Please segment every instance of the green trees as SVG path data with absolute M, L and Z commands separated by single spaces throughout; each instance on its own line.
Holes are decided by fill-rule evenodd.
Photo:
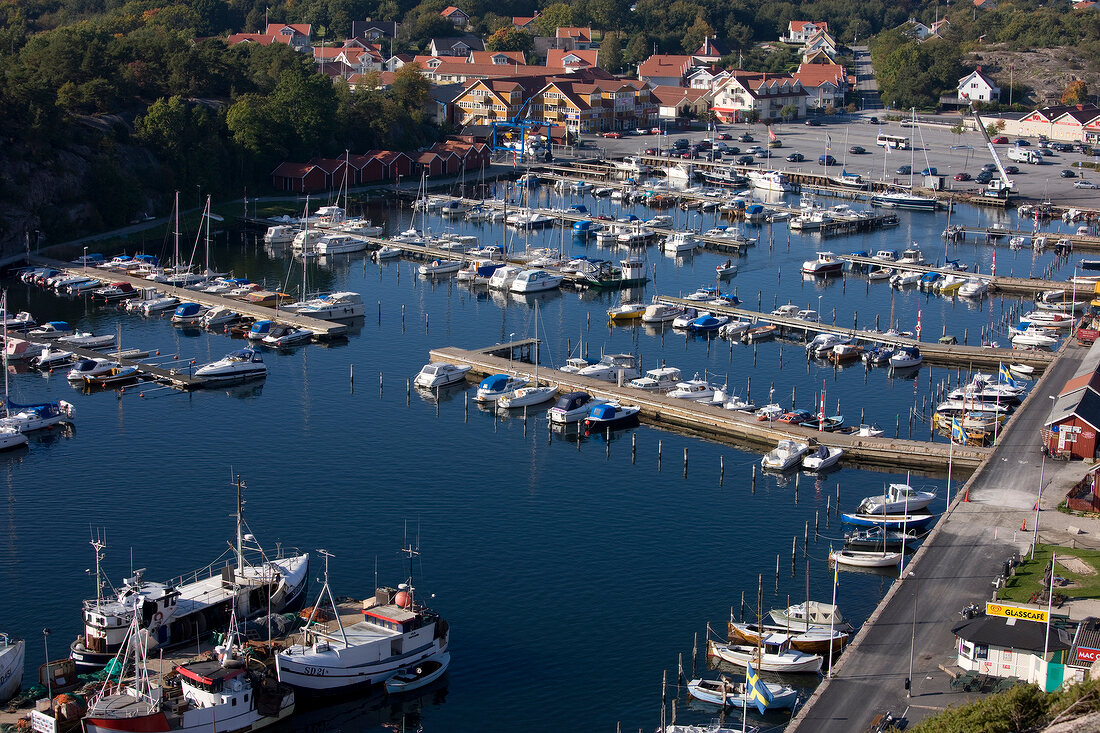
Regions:
M 499 29 L 486 39 L 486 49 L 493 51 L 518 51 L 529 54 L 533 49 L 533 37 L 524 31 L 509 25 Z
M 877 81 L 884 101 L 895 102 L 902 108 L 915 107 L 934 107 L 938 102 L 939 96 L 954 89 L 962 73 L 961 54 L 957 45 L 946 39 L 931 39 L 919 43 L 895 29 L 877 35 L 870 46 Z
M 622 35 L 617 32 L 610 32 L 605 34 L 602 40 L 598 56 L 598 66 L 611 73 L 620 73 L 624 67 L 624 58 L 622 44 Z

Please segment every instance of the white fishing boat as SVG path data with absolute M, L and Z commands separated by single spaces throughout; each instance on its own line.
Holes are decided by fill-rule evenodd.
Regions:
M 785 673 L 815 673 L 820 671 L 823 661 L 821 655 L 807 654 L 793 649 L 790 645 L 790 637 L 779 633 L 773 633 L 764 638 L 760 647 L 708 641 L 708 654 L 736 666 L 745 667 L 751 664 L 758 671 Z
M 400 247 L 389 245 L 384 245 L 375 251 L 373 254 L 374 259 L 379 262 L 398 258 L 403 254 L 404 250 Z
M 301 328 L 291 328 L 280 334 L 269 334 L 262 339 L 262 343 L 268 346 L 283 347 L 307 343 L 311 340 L 314 334 L 312 330 Z
M 432 261 L 422 264 L 418 268 L 418 272 L 421 276 L 430 277 L 434 277 L 457 273 L 462 268 L 462 262 L 458 260 L 433 259 Z
M 960 297 L 980 297 L 989 292 L 989 282 L 985 279 L 974 277 L 969 278 L 959 287 L 957 292 Z
M 397 588 L 378 587 L 372 597 L 359 602 L 337 605 L 328 584 L 327 553 L 325 580 L 314 608 L 297 642 L 277 654 L 276 663 L 279 680 L 304 694 L 343 693 L 377 684 L 429 662 L 439 662 L 445 669 L 449 642 L 449 624 L 441 616 L 416 599 L 412 569 L 417 552 L 410 546 L 404 549 L 409 561 L 409 575 Z M 327 597 L 335 618 L 324 623 L 315 617 Z
M 865 497 L 860 504 L 857 511 L 864 514 L 900 514 L 907 511 L 912 512 L 926 508 L 937 496 L 934 492 L 915 490 L 909 484 L 893 483 L 887 486 L 881 495 Z
M 735 394 L 730 396 L 724 405 L 724 409 L 749 413 L 754 412 L 757 408 L 755 404 L 747 399 Z
M 809 449 L 809 444 L 789 439 L 783 439 L 778 442 L 777 447 L 762 457 L 761 464 L 764 469 L 769 470 L 783 471 L 797 465 Z
M 875 568 L 897 566 L 903 557 L 902 552 L 879 552 L 842 549 L 830 552 L 830 561 L 842 565 L 858 567 L 868 567 Z
M 314 246 L 315 253 L 320 256 L 327 256 L 365 251 L 368 244 L 366 240 L 355 236 L 329 234 L 318 239 Z
M 224 326 L 235 322 L 240 319 L 240 314 L 231 309 L 219 306 L 211 309 L 204 314 L 202 318 L 201 325 L 207 328 L 214 328 L 220 326 Z
M 85 358 L 77 361 L 70 370 L 67 375 L 67 380 L 71 382 L 83 383 L 85 376 L 96 376 L 109 372 L 111 369 L 119 366 L 119 363 L 106 358 Z
M 833 252 L 824 251 L 817 253 L 817 259 L 813 260 L 805 261 L 802 266 L 802 273 L 814 276 L 821 276 L 833 274 L 838 274 L 843 271 L 844 261 L 839 259 Z
M 467 365 L 458 366 L 448 363 L 427 363 L 414 378 L 414 384 L 418 387 L 429 389 L 446 386 L 464 381 L 467 373 L 471 370 L 471 366 Z
M 1011 340 L 1014 348 L 1025 347 L 1051 347 L 1058 343 L 1059 337 L 1043 329 L 1033 328 L 1028 328 L 1013 335 Z
M 923 358 L 917 346 L 903 346 L 897 348 L 889 358 L 888 363 L 891 368 L 905 368 L 917 366 L 922 363 Z
M 667 392 L 675 388 L 682 378 L 681 370 L 675 367 L 663 367 L 649 370 L 642 376 L 630 381 L 629 385 L 635 388 L 655 392 Z
M 28 337 L 34 338 L 40 340 L 55 340 L 65 336 L 73 335 L 74 329 L 66 322 L 62 321 L 51 321 L 31 330 L 27 333 Z
M 532 293 L 543 292 L 556 289 L 561 285 L 563 278 L 562 274 L 536 269 L 522 270 L 515 278 L 509 289 L 512 293 Z
M 577 391 L 561 395 L 548 412 L 548 419 L 551 424 L 568 424 L 582 422 L 591 412 L 593 407 L 607 403 L 606 399 L 594 397 L 587 392 Z
M 56 341 L 67 346 L 90 349 L 101 349 L 113 346 L 116 338 L 113 334 L 95 335 L 90 332 L 77 332 L 70 336 L 60 338 Z
M 195 372 L 196 377 L 208 382 L 223 382 L 267 377 L 267 368 L 263 361 L 262 354 L 251 347 L 231 352 L 221 359 L 198 367 Z
M 743 338 L 753 326 L 750 320 L 730 320 L 719 328 L 718 332 L 721 337 L 733 340 L 739 340 Z
M 894 268 L 879 267 L 869 271 L 867 274 L 867 278 L 872 281 L 887 280 L 894 274 Z
M 617 381 L 621 377 L 624 383 L 641 375 L 636 366 L 636 358 L 630 354 L 604 354 L 598 363 L 583 368 L 578 372 L 579 376 L 612 381 Z
M 5 633 L 0 633 L 0 704 L 5 702 L 16 695 L 21 688 L 24 669 L 25 647 L 24 641 L 20 639 L 14 639 Z
M 237 480 L 236 540 L 225 553 L 210 564 L 177 579 L 161 583 L 144 580 L 145 570 L 139 569 L 125 579 L 115 595 L 102 595 L 101 590 L 113 587 L 103 576 L 101 565 L 105 545 L 96 539 L 91 542 L 96 554 L 96 598 L 83 602 L 84 633 L 70 645 L 70 655 L 80 670 L 91 671 L 105 666 L 125 647 L 130 625 L 136 623 L 150 651 L 195 642 L 196 635 L 216 630 L 235 608 L 236 614 L 243 619 L 300 608 L 308 581 L 309 554 L 267 555 L 250 532 L 244 517 L 241 493 L 243 483 Z
M 668 254 L 681 254 L 693 251 L 698 247 L 698 240 L 693 233 L 680 231 L 676 231 L 669 234 L 662 244 L 662 251 Z
M 922 272 L 907 270 L 899 270 L 892 275 L 889 279 L 889 284 L 894 287 L 901 288 L 918 284 L 923 276 Z
M 297 227 L 285 224 L 269 226 L 263 237 L 264 241 L 269 244 L 284 244 L 291 243 L 298 232 Z
M 491 289 L 509 291 L 517 276 L 523 271 L 520 267 L 512 265 L 506 265 L 495 270 L 489 279 L 488 286 Z
M 676 304 L 653 303 L 647 306 L 641 316 L 642 323 L 662 323 L 672 321 L 685 312 L 684 307 Z
M 73 359 L 75 355 L 73 352 L 59 349 L 51 346 L 47 346 L 35 356 L 30 359 L 31 365 L 42 370 L 48 370 L 69 364 Z
M 802 458 L 802 467 L 809 471 L 820 471 L 830 467 L 838 463 L 844 453 L 843 449 L 835 447 L 828 447 L 823 445 L 819 445 Z M 810 425 L 814 425 L 811 421 Z

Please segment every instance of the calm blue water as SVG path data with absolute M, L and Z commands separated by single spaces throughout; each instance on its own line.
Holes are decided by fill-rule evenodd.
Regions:
M 845 469 L 825 476 L 758 476 L 754 494 L 749 476 L 760 455 L 647 427 L 637 428 L 637 462 L 632 462 L 629 431 L 611 440 L 549 438 L 542 416 L 497 418 L 472 406 L 465 415 L 462 389 L 406 400 L 405 384 L 436 346 L 476 347 L 533 334 L 533 301 L 474 293 L 449 281 L 431 283 L 416 279 L 414 263 L 373 264 L 358 255 L 310 265 L 310 287 L 359 290 L 373 306 L 346 343 L 266 353 L 270 376 L 263 384 L 185 394 L 152 390 L 83 394 L 68 385 L 62 373 L 12 375 L 13 400 L 66 399 L 77 406 L 76 429 L 33 439 L 30 449 L 0 457 L 6 496 L 6 536 L 0 545 L 0 629 L 28 638 L 28 678 L 44 657 L 40 628 L 50 626 L 50 654 L 59 657 L 79 630 L 79 601 L 94 593 L 89 528 L 107 530 L 107 570 L 116 584 L 134 567 L 145 567 L 149 578 L 168 578 L 213 560 L 233 535 L 234 472 L 248 483 L 246 516 L 261 542 L 331 551 L 334 592 L 359 597 L 372 593 L 376 565 L 381 582 L 399 582 L 405 577 L 397 553 L 406 531 L 420 536 L 419 588 L 451 622 L 453 663 L 446 688 L 396 705 L 370 698 L 302 716 L 284 730 L 375 731 L 402 725 L 440 731 L 495 729 L 511 731 L 650 729 L 658 722 L 662 670 L 674 681 L 678 654 L 689 669 L 693 636 L 723 626 L 745 592 L 751 607 L 762 574 L 766 609 L 805 598 L 802 534 L 810 522 L 809 579 L 813 598 L 829 600 L 832 575 L 825 558 L 842 529 L 822 515 L 839 488 L 844 510 L 903 475 Z M 839 370 L 807 362 L 799 344 L 765 343 L 757 349 L 651 329 L 607 328 L 604 311 L 621 296 L 566 293 L 538 297 L 543 354 L 559 365 L 582 337 L 592 357 L 602 350 L 638 352 L 648 367 L 661 361 L 715 377 L 763 402 L 773 382 L 777 400 L 808 408 L 822 384 L 844 414 L 906 433 L 908 414 L 949 371 L 925 368 L 905 379 L 855 366 Z M 741 259 L 741 271 L 729 284 L 748 305 L 793 301 L 843 323 L 872 324 L 876 313 L 911 330 L 920 310 L 926 337 L 977 331 L 998 322 L 1015 301 L 987 300 L 974 304 L 849 279 L 805 284 L 797 267 L 821 248 L 844 252 L 921 243 L 928 259 L 944 259 L 944 215 L 902 213 L 899 229 L 833 240 L 791 236 L 783 224 L 755 228 L 761 242 Z M 122 328 L 124 347 L 140 346 L 204 363 L 236 347 L 225 335 L 172 328 L 166 317 L 143 319 L 85 300 L 62 299 L 9 282 L 10 306 L 100 333 Z M 290 261 L 235 233 L 216 238 L 215 265 L 255 279 L 286 283 Z M 719 255 L 703 254 L 678 262 L 650 249 L 657 279 L 636 295 L 687 292 L 710 282 Z M 862 622 L 888 588 L 888 577 L 843 572 L 836 597 L 848 617 Z M 1000 247 L 997 273 L 1039 274 L 1053 259 Z M 948 247 L 947 254 L 988 271 L 993 249 L 970 243 Z M 994 224 L 991 213 L 962 208 L 951 222 Z M 501 226 L 458 224 L 455 228 L 500 242 Z M 531 247 L 559 241 L 549 229 L 531 236 Z M 790 552 L 797 536 L 800 558 L 792 575 Z M 298 262 L 289 273 L 291 289 L 302 279 Z M 681 707 L 681 720 L 711 715 Z M 913 478 L 913 483 L 942 487 L 943 479 Z M 927 437 L 927 424 L 917 423 L 913 437 Z M 821 513 L 820 539 L 812 526 Z

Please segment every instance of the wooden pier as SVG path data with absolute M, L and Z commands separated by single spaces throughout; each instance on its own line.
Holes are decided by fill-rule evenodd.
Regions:
M 310 318 L 276 308 L 256 305 L 240 300 L 194 290 L 157 283 L 116 271 L 91 267 L 34 256 L 30 258 L 31 265 L 50 267 L 74 276 L 85 275 L 99 279 L 106 283 L 127 282 L 137 289 L 144 288 L 155 288 L 169 296 L 176 297 L 182 302 L 192 302 L 211 307 L 223 307 L 258 320 L 272 320 L 298 328 L 308 329 L 313 332 L 313 339 L 323 341 L 346 336 L 347 326 L 340 323 Z
M 148 352 L 139 350 L 138 355 L 128 351 L 116 352 L 96 350 L 69 345 L 62 340 L 49 341 L 31 338 L 12 332 L 9 336 L 58 350 L 71 352 L 79 357 L 88 359 L 109 358 L 123 366 L 134 366 L 145 379 L 137 378 L 130 384 L 139 384 L 150 381 L 186 391 L 190 391 L 205 386 L 206 380 L 193 376 L 195 366 L 190 360 L 180 361 L 178 368 L 168 368 L 158 365 L 150 364 L 140 360 L 148 357 Z M 67 371 L 73 364 L 69 363 L 57 368 Z
M 838 433 L 820 432 L 811 428 L 757 420 L 753 415 L 700 404 L 547 368 L 539 369 L 539 382 L 556 387 L 560 392 L 584 391 L 595 396 L 641 407 L 642 422 L 658 426 L 695 431 L 711 439 L 754 448 L 773 448 L 780 439 L 789 438 L 844 449 L 846 461 L 898 471 L 907 469 L 938 472 L 947 470 L 949 460 L 953 460 L 953 470 L 967 473 L 973 470 L 989 455 L 989 448 L 955 446 L 951 451 L 948 445 L 896 438 L 870 438 Z M 430 361 L 471 366 L 470 378 L 500 373 L 512 373 L 530 379 L 535 378 L 532 365 L 488 354 L 485 350 L 472 351 L 449 347 L 430 351 Z
M 1063 233 L 1010 229 L 985 228 L 959 225 L 951 227 L 952 231 L 957 232 L 958 239 L 963 240 L 969 237 L 984 240 L 989 243 L 1007 243 L 1014 237 L 1023 237 L 1028 245 L 1023 249 L 1031 249 L 1033 237 L 1044 237 L 1047 241 L 1047 247 L 1052 248 L 1061 239 L 1067 240 L 1071 245 L 1071 251 L 1094 252 L 1100 252 L 1100 237 L 1073 233 Z
M 858 329 L 858 322 L 854 322 L 852 327 L 809 321 L 731 306 L 720 306 L 673 296 L 657 296 L 656 300 L 663 303 L 681 305 L 763 324 L 773 324 L 788 332 L 801 333 L 807 340 L 818 333 L 833 333 L 871 343 L 900 346 L 915 346 L 919 348 L 925 362 L 935 365 L 972 369 L 979 368 L 996 369 L 999 364 L 1019 363 L 1035 367 L 1040 372 L 1046 369 L 1057 356 L 1052 352 L 951 345 L 892 335 L 888 336 L 878 331 Z

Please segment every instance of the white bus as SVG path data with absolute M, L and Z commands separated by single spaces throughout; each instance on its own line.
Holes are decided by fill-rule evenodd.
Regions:
M 894 149 L 908 149 L 911 147 L 910 138 L 901 136 L 885 134 L 880 132 L 877 137 L 876 143 L 878 146 L 887 147 Z

